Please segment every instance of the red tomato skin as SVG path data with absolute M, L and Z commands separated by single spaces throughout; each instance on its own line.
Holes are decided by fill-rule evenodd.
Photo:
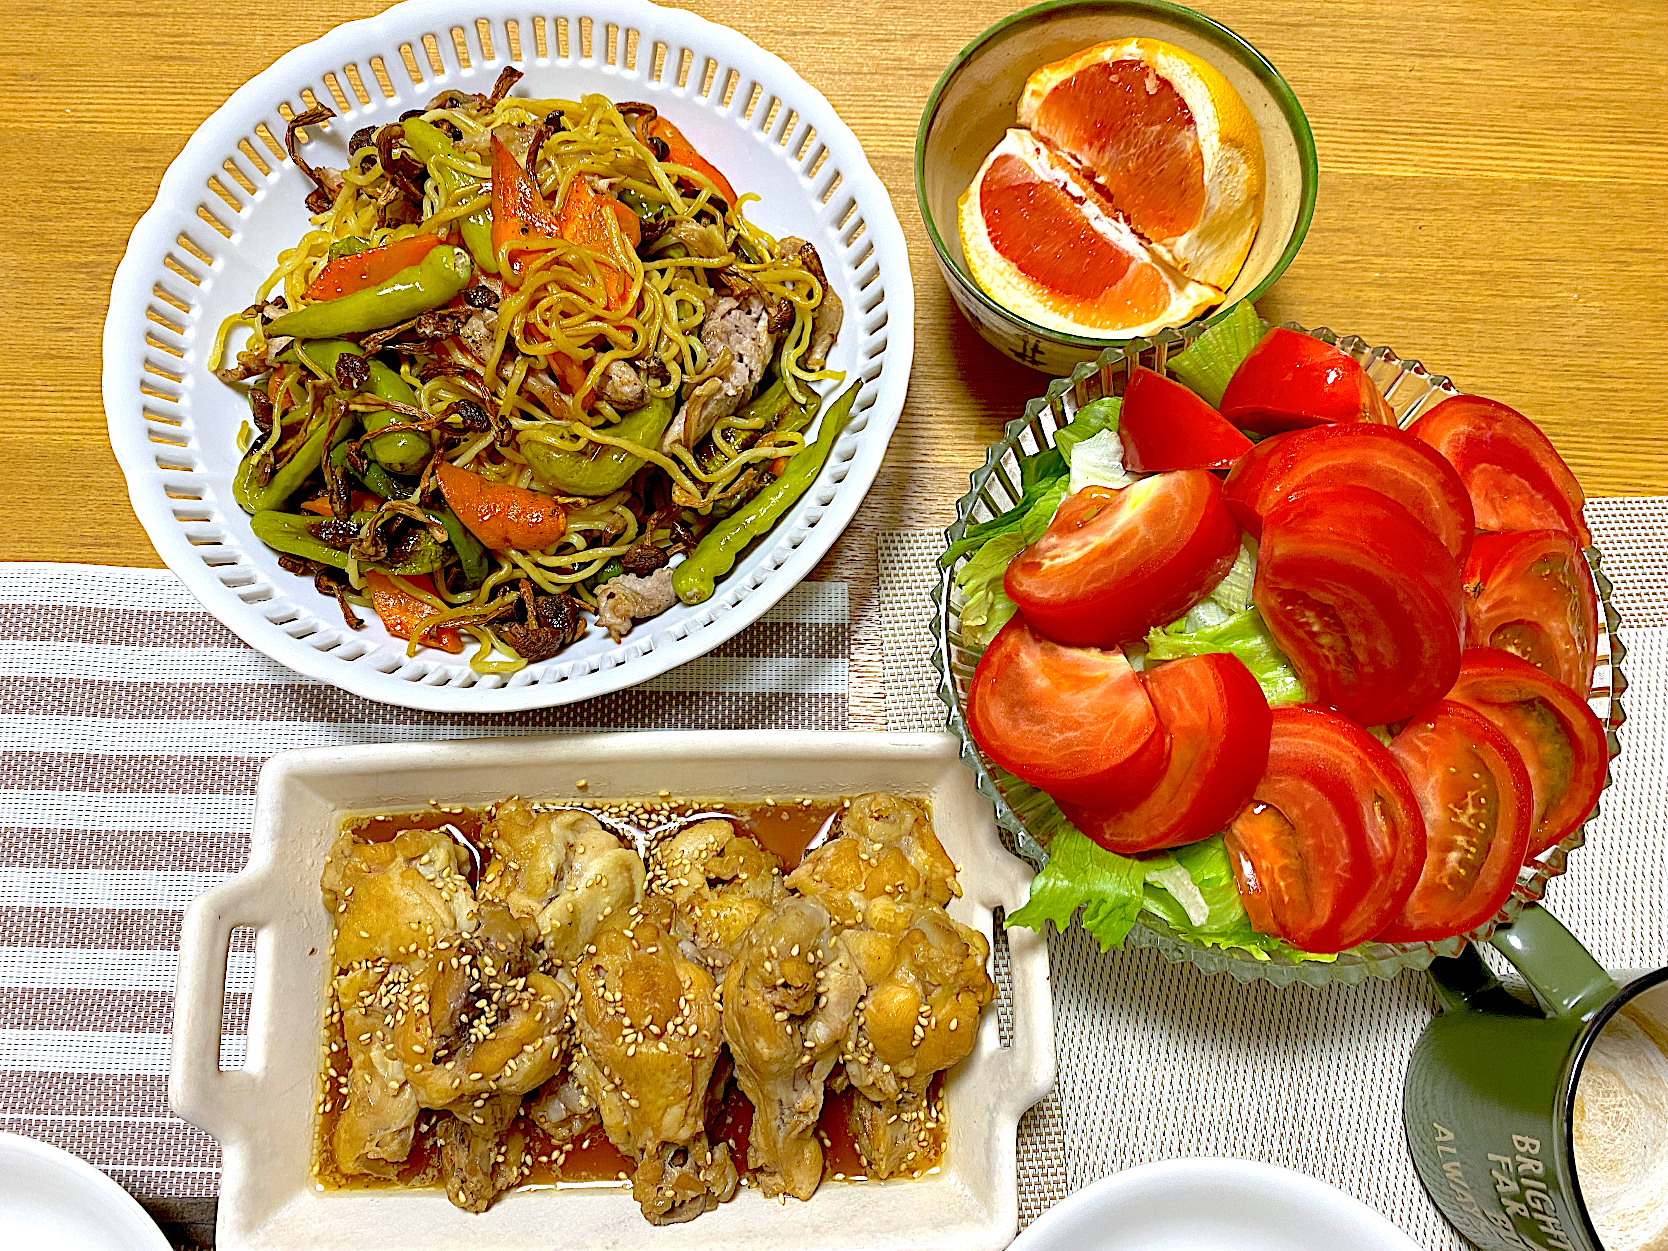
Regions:
M 1356 423 L 1317 426 L 1265 439 L 1235 465 L 1224 483 L 1224 500 L 1243 528 L 1260 537 L 1264 516 L 1274 507 L 1308 489 L 1321 486 L 1356 486 L 1373 490 L 1403 507 L 1447 549 L 1451 557 L 1462 566 L 1472 546 L 1475 527 L 1473 508 L 1463 482 L 1450 464 L 1434 448 L 1394 426 Z
M 1246 802 L 1267 764 L 1272 715 L 1263 692 L 1245 665 L 1231 654 L 1209 654 L 1175 660 L 1139 674 L 1170 743 L 1168 770 L 1152 792 L 1137 804 L 1117 811 L 1062 803 L 1063 812 L 1082 832 L 1110 851 L 1126 854 L 1184 845 L 1219 833 Z
M 1391 743 L 1390 750 L 1412 787 L 1425 822 L 1428 847 L 1419 880 L 1398 914 L 1378 936 L 1379 941 L 1398 943 L 1437 941 L 1471 931 L 1495 915 L 1510 896 L 1526 854 L 1533 821 L 1531 780 L 1520 754 L 1488 719 L 1464 705 L 1443 699 L 1417 714 Z M 1481 864 L 1469 864 L 1467 843 L 1478 839 L 1475 810 L 1479 797 L 1486 812 L 1492 790 L 1493 814 L 1488 845 Z M 1443 785 L 1458 780 L 1465 789 L 1466 812 L 1458 813 Z M 1457 890 L 1451 877 L 1461 875 Z
M 1043 536 L 1014 559 L 1003 578 L 1007 593 L 1038 632 L 1058 642 L 1080 646 L 1113 647 L 1142 638 L 1151 627 L 1172 622 L 1200 602 L 1231 568 L 1239 549 L 1240 530 L 1223 502 L 1220 482 L 1208 470 L 1192 469 L 1149 477 L 1119 491 L 1090 486 L 1066 499 Z
M 1583 549 L 1592 543 L 1584 517 L 1584 495 L 1576 479 L 1545 434 L 1532 421 L 1505 405 L 1473 394 L 1448 397 L 1413 422 L 1407 431 L 1430 444 L 1455 466 L 1472 499 L 1477 528 L 1493 532 L 1547 529 L 1565 530 Z
M 1269 763 L 1252 796 L 1228 830 L 1227 843 L 1240 894 L 1258 927 L 1312 953 L 1343 951 L 1375 936 L 1399 912 L 1416 883 L 1426 854 L 1424 823 L 1413 791 L 1386 747 L 1357 724 L 1328 710 L 1302 704 L 1272 709 Z M 1283 849 L 1301 862 L 1302 883 L 1294 883 L 1291 872 L 1282 875 L 1268 841 L 1257 836 L 1257 824 L 1271 812 L 1287 825 L 1293 845 Z
M 1157 472 L 1195 468 L 1227 469 L 1252 448 L 1252 442 L 1188 387 L 1139 365 L 1133 369 L 1123 395 L 1118 432 L 1123 446 L 1125 467 L 1136 472 Z
M 1279 327 L 1270 330 L 1240 365 L 1226 387 L 1220 409 L 1221 416 L 1239 429 L 1266 434 L 1329 423 L 1368 422 L 1394 425 L 1394 412 L 1360 364 L 1342 350 L 1301 332 Z
M 1063 647 L 1035 632 L 1021 615 L 1007 624 L 981 656 L 967 695 L 967 722 L 977 744 L 998 765 L 1058 799 L 1101 806 L 1131 805 L 1150 792 L 1165 772 L 1169 748 L 1151 701 L 1122 652 Z
M 1446 698 L 1470 707 L 1491 721 L 1518 751 L 1528 771 L 1533 795 L 1535 826 L 1529 840 L 1528 855 L 1531 859 L 1568 836 L 1591 814 L 1604 787 L 1610 751 L 1603 726 L 1586 702 L 1563 684 L 1516 655 L 1493 648 L 1469 648 L 1465 652 L 1458 678 Z M 1540 736 L 1549 723 L 1562 740 L 1553 748 L 1560 756 L 1567 752 L 1570 760 L 1569 777 L 1561 788 Z
M 1558 529 L 1479 535 L 1463 573 L 1467 647 L 1495 647 L 1520 656 L 1578 693 L 1589 692 L 1596 659 L 1598 603 L 1589 565 L 1571 537 Z
M 1445 694 L 1459 670 L 1463 616 L 1459 571 L 1443 547 L 1401 507 L 1374 492 L 1352 487 L 1309 489 L 1271 511 L 1265 519 L 1252 598 L 1314 700 L 1369 725 L 1399 720 Z

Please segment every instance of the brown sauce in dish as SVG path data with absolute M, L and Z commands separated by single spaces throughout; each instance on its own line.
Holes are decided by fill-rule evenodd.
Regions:
M 642 855 L 672 830 L 696 821 L 720 816 L 782 860 L 784 873 L 793 872 L 810 849 L 833 836 L 836 820 L 848 800 L 794 797 L 765 800 L 600 800 L 539 804 L 540 809 L 575 808 L 588 811 Z M 340 1099 L 323 1099 L 322 1092 L 340 1087 L 350 1067 L 339 1016 L 333 1011 L 326 1021 L 313 1156 L 313 1177 L 320 1190 L 406 1189 L 441 1186 L 440 1163 L 432 1128 L 439 1114 L 426 1110 L 419 1114 L 413 1148 L 393 1179 L 338 1172 L 330 1145 L 340 1111 Z M 562 1152 L 528 1116 L 517 1120 L 526 1137 L 531 1168 L 517 1190 L 571 1186 L 629 1185 L 635 1163 L 611 1143 L 600 1126 L 595 1127 Z M 369 843 L 388 842 L 404 829 L 443 829 L 470 852 L 470 887 L 476 887 L 481 867 L 490 857 L 483 832 L 490 808 L 432 806 L 407 812 L 367 814 L 343 818 L 341 830 Z M 848 1090 L 827 1093 L 816 1131 L 824 1147 L 824 1183 L 866 1180 L 867 1166 L 850 1129 L 849 1112 L 855 1093 Z M 750 1173 L 746 1160 L 754 1108 L 732 1079 L 708 1120 L 709 1139 L 727 1141 L 745 1186 Z M 930 1087 L 937 1118 L 929 1135 L 930 1147 L 915 1175 L 924 1175 L 940 1166 L 947 1141 L 940 1073 Z

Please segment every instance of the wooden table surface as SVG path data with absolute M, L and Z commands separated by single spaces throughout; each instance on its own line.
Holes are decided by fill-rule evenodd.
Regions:
M 1329 326 L 1387 344 L 1527 413 L 1545 426 L 1591 495 L 1668 494 L 1668 446 L 1661 415 L 1668 342 L 1668 5 L 1661 0 L 1613 0 L 1609 3 L 1405 0 L 1390 8 L 1363 0 L 1203 0 L 1202 7 L 1262 50 L 1296 89 L 1314 128 L 1322 172 L 1317 210 L 1305 247 L 1261 308 L 1267 316 Z M 132 565 L 160 564 L 134 517 L 107 442 L 99 395 L 100 335 L 113 270 L 166 165 L 227 94 L 287 50 L 382 5 L 301 0 L 235 9 L 198 0 L 153 5 L 23 0 L 0 39 L 0 168 L 11 191 L 0 224 L 0 262 L 12 276 L 0 290 L 0 513 L 0 560 L 67 560 Z M 875 537 L 886 529 L 940 527 L 1000 427 L 1047 381 L 987 348 L 949 303 L 915 206 L 911 157 L 918 115 L 943 65 L 983 29 L 1019 6 L 1011 0 L 851 0 L 833 6 L 791 0 L 692 1 L 689 7 L 733 26 L 790 61 L 837 106 L 891 190 L 911 248 L 917 291 L 917 350 L 910 396 L 883 471 L 855 522 L 814 576 L 848 581 L 857 629 L 853 668 L 853 724 L 880 727 Z

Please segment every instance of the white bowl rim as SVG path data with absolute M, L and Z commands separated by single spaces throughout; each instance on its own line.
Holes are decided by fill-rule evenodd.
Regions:
M 348 22 L 287 53 L 236 90 L 193 134 L 162 178 L 156 200 L 136 225 L 115 275 L 103 337 L 103 398 L 112 447 L 127 479 L 131 504 L 161 558 L 212 615 L 250 646 L 308 677 L 374 700 L 422 710 L 482 714 L 552 707 L 619 691 L 708 653 L 758 619 L 810 573 L 850 522 L 877 474 L 904 404 L 914 349 L 914 295 L 907 245 L 889 193 L 854 134 L 823 95 L 783 60 L 738 32 L 689 12 L 640 0 L 596 0 L 555 15 L 523 8 L 513 0 L 485 0 L 475 10 L 497 25 L 491 58 L 473 43 L 469 69 L 448 67 L 424 81 L 423 91 L 493 76 L 510 61 L 504 21 L 567 21 L 574 33 L 569 57 L 558 57 L 554 34 L 546 57 L 532 56 L 530 29 L 519 64 L 627 70 L 627 27 L 647 26 L 669 47 L 660 83 L 693 102 L 709 98 L 698 84 L 703 56 L 741 71 L 731 106 L 715 107 L 777 137 L 794 119 L 795 134 L 814 129 L 806 160 L 827 150 L 815 174 L 819 184 L 841 176 L 826 204 L 856 206 L 836 229 L 873 246 L 849 268 L 876 266 L 883 297 L 874 309 L 847 309 L 846 336 L 884 334 L 885 344 L 875 363 L 856 362 L 866 377 L 852 422 L 819 480 L 690 617 L 656 635 L 650 622 L 590 661 L 585 672 L 553 679 L 560 656 L 505 679 L 490 674 L 461 687 L 429 649 L 386 671 L 368 661 L 393 651 L 377 646 L 347 661 L 272 622 L 225 583 L 186 533 L 190 524 L 175 516 L 163 479 L 184 479 L 197 471 L 162 468 L 145 413 L 146 309 L 166 255 L 191 206 L 204 199 L 204 182 L 260 120 L 280 119 L 273 104 L 312 82 L 320 100 L 328 100 L 322 77 L 406 42 L 419 46 L 422 32 L 464 28 L 466 39 L 479 39 L 464 11 L 444 0 L 405 0 L 377 15 Z M 672 64 L 680 46 L 691 53 L 687 90 L 678 87 Z M 580 56 L 581 20 L 594 23 L 593 56 Z M 618 58 L 608 60 L 603 25 L 619 27 Z M 746 108 L 748 80 L 761 87 L 755 108 Z M 188 381 L 201 372 L 199 359 L 181 361 Z M 773 98 L 782 106 L 767 128 L 764 123 Z M 640 69 L 651 56 L 647 42 L 634 61 Z M 321 617 L 318 634 L 339 631 Z M 725 84 L 719 77 L 709 91 L 714 100 Z M 306 601 L 298 617 L 322 610 Z M 186 345 L 201 353 L 204 335 Z M 181 315 L 190 331 L 196 314 Z

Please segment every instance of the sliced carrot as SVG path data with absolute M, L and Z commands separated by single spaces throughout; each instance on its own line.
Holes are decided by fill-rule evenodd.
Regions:
M 420 263 L 434 247 L 442 242 L 441 236 L 432 234 L 419 234 L 332 261 L 323 267 L 304 293 L 308 300 L 329 300 L 382 283 L 402 270 Z
M 381 571 L 365 572 L 364 582 L 373 606 L 387 631 L 393 636 L 409 640 L 421 622 L 435 611 L 429 604 L 405 591 Z M 457 629 L 440 626 L 431 628 L 419 641 L 420 645 L 433 646 L 454 654 L 461 653 L 463 649 L 462 637 Z M 406 581 L 430 593 L 435 589 L 429 574 L 406 577 Z
M 535 238 L 560 238 L 588 249 L 600 257 L 600 268 L 610 308 L 623 308 L 627 298 L 630 261 L 620 251 L 608 218 L 615 216 L 633 249 L 642 236 L 636 216 L 612 197 L 597 193 L 583 176 L 571 179 L 558 212 L 553 212 L 531 176 L 495 135 L 491 140 L 493 157 L 493 244 L 496 252 L 509 243 L 512 272 L 517 272 L 515 242 Z
M 551 354 L 550 362 L 559 379 L 569 394 L 578 397 L 585 386 L 587 372 L 579 362 L 561 352 Z
M 641 245 L 642 239 L 641 221 L 635 212 L 616 199 L 612 201 L 612 207 L 627 241 L 634 250 Z
M 435 473 L 447 503 L 457 517 L 485 546 L 495 551 L 515 550 L 536 551 L 550 547 L 566 533 L 566 512 L 560 503 L 550 495 L 499 482 L 439 460 Z
M 605 262 L 600 268 L 611 308 L 620 308 L 625 303 L 629 262 L 620 252 L 617 242 L 618 236 L 612 227 L 616 209 L 625 209 L 615 198 L 598 194 L 584 177 L 574 177 L 564 194 L 558 218 L 562 237 L 595 253 Z M 625 211 L 635 221 L 635 215 Z
M 533 179 L 499 139 L 494 135 L 491 140 L 492 160 L 492 240 L 495 253 L 501 254 L 505 245 L 533 238 L 561 238 L 560 226 Z
M 710 180 L 729 206 L 733 207 L 737 199 L 736 192 L 724 174 L 699 154 L 676 126 L 663 116 L 657 116 L 648 127 L 649 134 L 665 142 L 669 150 L 668 161 L 703 175 Z
M 350 494 L 350 511 L 356 513 L 376 510 L 384 502 L 384 498 L 377 494 L 353 488 Z M 328 500 L 321 496 L 307 501 L 300 506 L 303 511 L 326 517 L 333 515 L 333 510 Z

